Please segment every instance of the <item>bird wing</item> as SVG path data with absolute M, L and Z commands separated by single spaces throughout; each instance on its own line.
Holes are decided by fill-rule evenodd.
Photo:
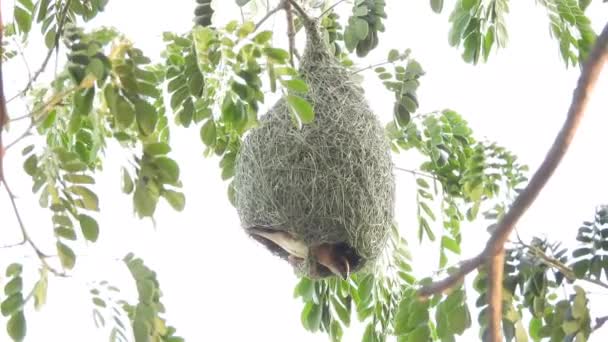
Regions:
M 271 241 L 289 253 L 289 254 L 299 258 L 305 259 L 308 254 L 308 247 L 301 241 L 294 238 L 287 232 L 272 230 L 264 229 L 250 228 L 251 233 L 262 237 Z

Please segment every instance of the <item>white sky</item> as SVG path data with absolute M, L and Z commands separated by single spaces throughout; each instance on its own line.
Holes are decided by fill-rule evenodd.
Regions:
M 130 198 L 121 194 L 118 183 L 120 166 L 128 155 L 114 149 L 108 154 L 105 169 L 96 188 L 101 200 L 101 242 L 81 250 L 75 275 L 68 279 L 50 279 L 48 304 L 38 313 L 28 312 L 28 341 L 107 341 L 107 335 L 93 326 L 87 283 L 107 279 L 132 297 L 134 289 L 126 270 L 116 259 L 132 251 L 156 271 L 163 290 L 168 320 L 187 341 L 327 341 L 326 335 L 305 332 L 300 323 L 301 302 L 292 298 L 295 277 L 287 264 L 270 255 L 242 233 L 235 210 L 228 203 L 216 158 L 204 159 L 197 129 L 174 128 L 172 132 L 174 148 L 173 157 L 180 163 L 187 200 L 186 210 L 181 215 L 162 203 L 157 212 L 157 225 L 133 218 Z M 534 170 L 540 162 L 564 118 L 578 74 L 578 70 L 566 70 L 558 54 L 557 43 L 548 37 L 548 25 L 544 10 L 531 2 L 513 1 L 508 19 L 510 39 L 508 47 L 493 55 L 487 65 L 471 66 L 462 62 L 459 52 L 447 45 L 448 17 L 453 1 L 446 2 L 444 15 L 433 15 L 427 1 L 388 1 L 387 32 L 381 35 L 381 44 L 366 60 L 364 65 L 381 61 L 389 48 L 410 48 L 427 73 L 422 79 L 419 95 L 421 113 L 450 107 L 462 114 L 470 123 L 478 137 L 487 137 L 509 148 Z M 595 205 L 606 203 L 608 165 L 604 153 L 608 82 L 605 71 L 583 124 L 569 154 L 554 177 L 518 227 L 523 236 L 538 234 L 572 243 L 581 220 L 592 218 Z M 130 37 L 151 57 L 157 57 L 162 45 L 160 33 L 167 30 L 182 32 L 190 28 L 194 0 L 172 0 L 171 4 L 138 0 L 111 1 L 106 11 L 92 23 L 115 26 Z M 16 194 L 28 228 L 44 250 L 52 252 L 54 243 L 49 214 L 37 206 L 37 199 L 30 194 L 31 180 L 22 172 L 20 148 L 16 148 L 7 155 L 5 163 L 7 178 Z M 398 196 L 397 213 L 401 229 L 410 239 L 417 274 L 425 275 L 437 266 L 436 251 L 427 245 L 418 246 L 414 238 L 416 229 L 412 177 L 397 173 Z M 366 85 L 367 99 L 383 122 L 390 120 L 392 107 L 390 95 L 370 73 Z M 4 192 L 0 196 L 0 246 L 19 240 L 19 232 Z M 34 283 L 36 261 L 28 249 L 0 250 L 2 265 L 19 258 L 30 267 L 26 273 L 26 287 Z M 465 236 L 464 257 L 478 253 L 487 236 L 483 227 L 465 224 L 463 229 Z M 6 70 L 6 91 L 9 97 L 24 86 L 23 67 L 13 62 Z M 215 1 L 219 23 L 240 16 L 233 0 Z M 595 0 L 588 11 L 598 32 L 608 16 L 608 6 Z M 606 292 L 595 290 L 596 296 L 590 305 L 602 315 Z M 360 326 L 346 332 L 344 341 L 359 341 L 361 334 Z M 28 52 L 32 66 L 38 65 L 44 51 L 37 49 Z M 25 114 L 25 108 L 13 103 L 8 110 L 13 117 Z M 415 168 L 410 158 L 395 156 L 396 165 Z M 608 327 L 592 340 L 599 341 L 608 338 Z M 16 124 L 6 139 L 10 142 L 20 131 Z M 13 2 L 4 2 L 4 14 Z M 281 15 L 276 18 L 278 26 L 285 20 Z M 6 339 L 1 328 L 0 341 Z M 351 5 L 341 5 L 347 11 Z M 468 335 L 475 339 L 476 331 Z

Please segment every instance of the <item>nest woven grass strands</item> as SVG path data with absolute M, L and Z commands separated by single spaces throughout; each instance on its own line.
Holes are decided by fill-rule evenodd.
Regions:
M 314 106 L 315 121 L 300 128 L 295 126 L 285 100 L 281 98 L 260 120 L 260 125 L 248 133 L 237 157 L 234 182 L 236 206 L 243 228 L 272 252 L 289 261 L 298 275 L 320 278 L 332 275 L 331 271 L 319 264 L 313 248 L 320 246 L 330 246 L 349 260 L 351 273 L 372 265 L 384 248 L 393 219 L 394 199 L 394 177 L 389 145 L 379 122 L 368 106 L 363 91 L 352 78 L 350 71 L 342 66 L 330 53 L 320 34 L 316 21 L 305 22 L 307 44 L 300 63 L 300 72 L 310 88 L 305 97 Z M 258 234 L 252 234 L 252 229 L 281 233 L 283 237 L 297 241 L 291 253 Z

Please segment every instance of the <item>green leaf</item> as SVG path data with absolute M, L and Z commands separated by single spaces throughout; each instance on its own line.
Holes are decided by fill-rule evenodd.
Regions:
M 95 242 L 97 241 L 99 234 L 99 228 L 98 224 L 96 220 L 89 216 L 81 213 L 78 217 L 79 222 L 83 235 L 88 241 Z
M 308 325 L 308 329 L 313 332 L 314 332 L 318 331 L 321 323 L 322 313 L 322 307 L 311 302 L 307 303 L 311 305 L 311 309 L 308 314 L 306 318 Z
M 38 169 L 38 160 L 37 156 L 34 154 L 28 157 L 25 161 L 23 165 L 23 167 L 25 171 L 28 175 L 33 176 L 35 175 Z
M 263 53 L 270 58 L 280 63 L 285 63 L 289 58 L 289 54 L 286 50 L 278 48 L 277 48 L 268 47 L 263 49 Z
M 571 335 L 577 332 L 580 328 L 580 323 L 577 321 L 573 321 L 567 321 L 563 322 L 561 326 L 563 330 L 566 335 Z
M 74 111 L 80 115 L 84 116 L 88 115 L 91 111 L 93 106 L 93 102 L 95 93 L 95 88 L 91 87 L 78 91 L 74 95 Z
M 251 21 L 246 21 L 241 25 L 237 31 L 237 36 L 242 39 L 246 37 L 255 30 L 255 24 Z
M 351 21 L 353 33 L 358 40 L 364 40 L 368 36 L 370 28 L 368 23 L 366 20 L 359 18 L 352 17 L 352 21 Z
M 441 13 L 443 6 L 444 1 L 442 0 L 430 0 L 431 7 L 434 12 L 437 13 Z
M 260 45 L 266 44 L 267 43 L 272 39 L 273 33 L 272 31 L 263 31 L 259 33 L 258 33 L 253 39 L 254 42 Z
M 367 302 L 370 298 L 372 291 L 374 287 L 374 277 L 371 275 L 366 275 L 359 284 L 358 290 L 358 294 L 360 299 L 363 303 Z
M 419 325 L 414 331 L 409 334 L 408 335 L 408 339 L 411 341 L 428 341 L 430 340 L 431 334 L 430 327 L 427 325 Z
M 55 233 L 57 236 L 68 240 L 75 241 L 77 238 L 75 231 L 71 228 L 61 227 L 55 228 Z
M 9 265 L 6 270 L 6 276 L 9 277 L 14 277 L 20 275 L 22 272 L 22 265 L 18 263 L 13 263 Z
M 7 297 L 0 305 L 0 311 L 3 316 L 7 317 L 12 315 L 16 312 L 22 309 L 24 302 L 23 296 L 21 292 L 19 292 Z
M 144 153 L 154 156 L 159 155 L 164 155 L 170 152 L 171 150 L 170 146 L 168 144 L 161 142 L 156 142 L 158 143 L 154 143 L 146 144 L 144 147 Z
M 473 8 L 474 6 L 478 4 L 479 0 L 461 0 L 462 8 L 465 10 L 469 10 Z
M 157 173 L 159 177 L 159 181 L 166 184 L 171 184 L 176 185 L 179 180 L 179 176 L 180 172 L 178 164 L 173 160 L 167 157 L 160 156 L 154 159 L 153 163 L 158 168 Z
M 99 201 L 97 195 L 92 191 L 86 187 L 77 185 L 73 185 L 67 189 L 74 194 L 81 196 L 82 202 L 82 208 L 94 211 L 99 211 Z
M 287 102 L 292 110 L 296 113 L 297 117 L 300 119 L 302 123 L 307 124 L 313 122 L 315 117 L 313 109 L 311 105 L 308 101 L 301 97 L 294 95 L 287 95 Z
M 236 4 L 241 7 L 242 7 L 251 1 L 252 0 L 236 0 Z
M 293 80 L 281 81 L 281 83 L 290 91 L 301 93 L 307 93 L 309 89 L 308 86 L 305 81 L 304 81 L 300 79 L 291 79 Z
M 216 139 L 216 129 L 215 122 L 211 117 L 201 128 L 201 133 L 200 131 L 201 138 L 204 144 L 208 146 L 212 146 L 215 145 Z
M 74 267 L 76 259 L 75 253 L 73 251 L 70 247 L 59 241 L 57 241 L 56 246 L 58 253 L 59 258 L 63 267 L 67 269 L 71 269 Z
M 65 181 L 76 184 L 95 184 L 95 181 L 93 177 L 87 175 L 75 174 L 67 174 L 63 177 Z
M 158 114 L 155 107 L 146 101 L 140 100 L 135 102 L 135 110 L 137 122 L 140 130 L 144 135 L 149 135 L 153 133 L 155 129 L 156 125 L 158 121 Z
M 392 63 L 398 60 L 400 56 L 399 51 L 395 49 L 391 49 L 389 52 L 388 57 L 388 61 Z
M 19 311 L 10 318 L 7 323 L 7 332 L 10 337 L 15 341 L 21 341 L 25 338 L 26 334 L 26 320 L 23 311 Z
M 6 284 L 4 288 L 4 292 L 6 296 L 10 296 L 16 293 L 18 293 L 22 291 L 23 287 L 23 281 L 21 277 L 14 277 Z
M 495 37 L 495 32 L 494 27 L 490 27 L 487 32 L 485 36 L 483 47 L 483 52 L 484 60 L 487 60 L 489 56 L 492 47 L 494 43 Z
M 410 113 L 404 105 L 399 102 L 397 102 L 394 106 L 394 118 L 399 127 L 406 127 L 409 123 L 411 119 L 411 117 Z
M 447 236 L 443 236 L 441 242 L 442 247 L 443 247 L 451 251 L 456 254 L 460 254 L 461 250 L 459 244 L 453 239 Z
M 175 191 L 169 190 L 165 190 L 162 194 L 162 195 L 173 208 L 174 210 L 179 211 L 183 211 L 183 210 L 185 206 L 185 197 L 183 193 Z
M 48 273 L 46 268 L 40 269 L 40 278 L 37 282 L 35 286 L 33 291 L 34 299 L 34 305 L 36 310 L 38 310 L 46 303 L 48 284 L 48 276 L 47 278 Z
M 14 17 L 18 27 L 20 31 L 24 33 L 28 33 L 30 31 L 32 22 L 32 16 L 26 11 L 20 7 L 15 6 L 14 9 Z
M 106 302 L 102 299 L 98 297 L 93 297 L 92 301 L 96 306 L 106 308 L 104 307 L 108 307 L 107 306 Z
M 134 202 L 135 210 L 138 213 L 139 217 L 150 217 L 154 214 L 158 200 L 158 195 L 154 194 L 148 190 L 145 185 L 138 184 L 135 188 L 134 198 Z
M 121 186 L 123 193 L 128 194 L 129 194 L 133 191 L 134 185 L 133 181 L 130 176 L 127 170 L 123 167 L 121 168 L 122 174 L 122 179 Z
M 105 72 L 105 66 L 103 62 L 100 59 L 96 58 L 92 58 L 90 62 L 87 66 L 85 70 L 85 73 L 94 75 L 97 80 L 101 80 L 104 78 Z
M 26 147 L 22 150 L 22 155 L 24 156 L 30 153 L 35 147 L 34 145 L 30 145 Z
M 118 123 L 121 128 L 127 128 L 131 126 L 135 119 L 135 111 L 131 103 L 127 101 L 124 97 L 118 96 L 116 99 L 116 111 L 114 114 Z M 111 95 L 107 95 L 111 92 L 107 90 L 106 99 L 111 98 Z M 110 87 L 105 89 L 111 89 Z M 110 109 L 112 108 L 110 105 Z

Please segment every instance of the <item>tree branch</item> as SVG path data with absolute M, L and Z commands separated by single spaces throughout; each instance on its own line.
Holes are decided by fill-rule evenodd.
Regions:
M 17 118 L 14 120 L 30 117 L 32 118 L 30 124 L 26 130 L 17 138 L 6 146 L 4 150 L 7 150 L 15 145 L 30 134 L 35 125 L 39 123 L 46 118 L 46 114 L 56 105 L 61 102 L 64 98 L 68 96 L 72 93 L 83 87 L 75 86 L 52 96 L 48 101 L 44 103 L 38 108 L 27 114 Z
M 281 10 L 286 8 L 285 7 L 287 2 L 286 0 L 281 0 L 279 4 L 274 8 L 268 11 L 264 17 L 257 23 L 256 22 L 255 28 L 256 30 L 260 28 L 263 23 L 276 13 Z
M 500 221 L 491 236 L 482 252 L 475 257 L 464 262 L 456 272 L 445 279 L 419 289 L 419 296 L 423 298 L 446 290 L 453 286 L 469 273 L 487 261 L 494 265 L 501 257 L 504 245 L 518 220 L 534 201 L 565 155 L 580 123 L 589 100 L 589 96 L 597 81 L 604 64 L 608 61 L 608 25 L 606 25 L 598 38 L 586 64 L 584 65 L 575 90 L 565 123 L 547 154 L 543 162 L 521 194 L 517 198 L 510 209 Z M 492 298 L 490 304 L 492 312 L 492 306 L 497 307 L 496 299 Z M 498 301 L 502 301 L 501 294 Z
M 8 123 L 9 119 L 7 111 L 5 97 L 4 93 L 3 70 L 3 63 L 0 57 L 0 185 L 4 179 L 3 159 L 5 151 L 4 146 L 2 142 L 2 137 L 4 130 L 4 125 Z M 1 14 L 0 12 L 0 47 L 4 39 L 4 27 Z
M 595 319 L 596 323 L 594 327 L 593 325 L 592 332 L 594 332 L 602 327 L 608 320 L 608 316 L 602 316 L 604 317 L 599 317 Z
M 287 0 L 285 1 L 289 2 L 298 13 L 299 16 L 302 17 L 303 20 L 307 22 L 311 22 L 312 20 L 308 15 L 304 9 L 294 0 Z
M 355 74 L 372 69 L 392 63 L 393 62 L 387 61 L 383 61 L 385 62 L 380 62 L 375 64 L 369 65 L 369 66 L 358 69 L 350 73 Z
M 295 46 L 295 36 L 296 34 L 294 26 L 293 14 L 291 5 L 289 1 L 285 1 L 285 9 L 287 24 L 287 32 L 289 49 L 290 59 L 290 63 L 293 68 L 294 66 L 293 56 L 297 53 Z
M 15 245 L 18 245 L 28 243 L 34 251 L 44 266 L 51 272 L 57 276 L 66 277 L 66 274 L 57 270 L 50 266 L 46 260 L 48 257 L 35 243 L 31 238 L 28 233 L 26 229 L 19 210 L 15 201 L 15 197 L 7 183 L 4 177 L 1 182 L 3 183 L 10 200 L 11 204 L 19 225 L 23 238 L 23 242 Z
M 488 323 L 489 335 L 490 341 L 503 341 L 502 336 L 502 328 L 501 324 L 503 315 L 502 312 L 502 306 L 503 302 L 502 298 L 504 271 L 504 261 L 505 255 L 504 248 L 496 255 L 488 261 L 489 274 L 488 295 L 488 302 L 489 306 L 488 311 L 489 318 Z
M 26 92 L 31 88 L 33 84 L 46 68 L 54 51 L 58 48 L 60 39 L 62 35 L 63 28 L 68 18 L 67 14 L 72 0 L 67 0 L 62 11 L 60 15 L 55 38 L 53 46 L 49 49 L 40 67 L 29 80 L 25 87 L 6 102 L 10 102 L 22 95 Z
M 429 178 L 435 180 L 439 180 L 438 177 L 432 174 L 426 173 L 421 171 L 403 168 L 395 166 L 393 168 L 396 170 L 412 174 L 412 175 L 417 176 Z
M 346 1 L 347 0 L 339 0 L 324 11 L 321 14 L 318 18 L 321 18 L 330 12 L 336 7 L 342 3 Z
M 587 277 L 583 277 L 577 278 L 573 270 L 558 260 L 548 255 L 542 250 L 538 247 L 531 245 L 529 245 L 524 242 L 518 237 L 518 241 L 517 243 L 523 247 L 528 249 L 528 251 L 532 253 L 533 257 L 537 258 L 541 262 L 547 266 L 555 269 L 562 273 L 567 280 L 571 281 L 580 280 L 594 284 L 603 288 L 608 289 L 608 284 L 593 278 Z

